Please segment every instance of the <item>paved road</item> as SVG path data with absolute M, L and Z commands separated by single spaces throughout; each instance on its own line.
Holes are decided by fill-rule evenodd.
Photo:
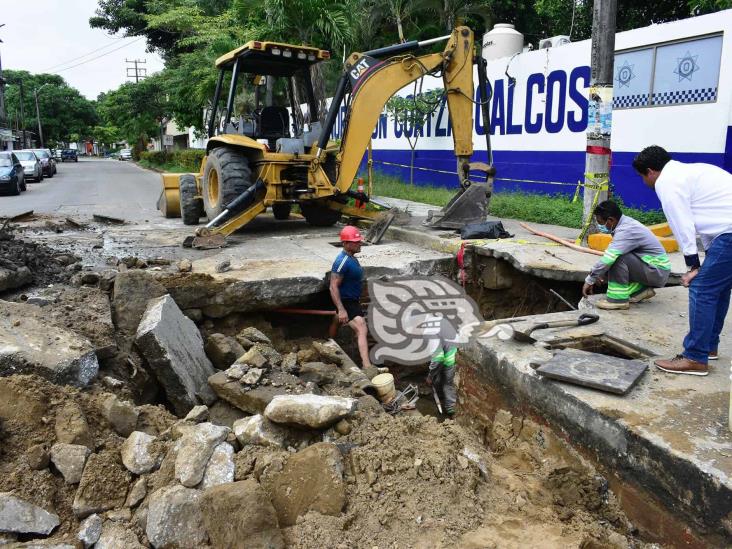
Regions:
M 58 172 L 52 179 L 46 178 L 40 183 L 28 183 L 27 191 L 18 196 L 0 196 L 0 217 L 5 217 L 32 209 L 37 215 L 42 213 L 77 217 L 86 219 L 97 213 L 121 217 L 131 221 L 138 221 L 160 216 L 156 209 L 156 202 L 161 189 L 160 176 L 156 173 L 142 169 L 130 162 L 102 159 L 80 159 L 78 163 L 58 163 Z

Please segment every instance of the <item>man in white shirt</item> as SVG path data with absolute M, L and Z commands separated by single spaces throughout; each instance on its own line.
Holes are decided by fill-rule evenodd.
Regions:
M 696 375 L 708 375 L 708 360 L 716 360 L 720 335 L 729 306 L 732 287 L 732 174 L 716 166 L 702 163 L 687 164 L 672 160 L 668 152 L 659 146 L 651 146 L 640 152 L 633 161 L 633 166 L 647 185 L 655 190 L 661 202 L 666 217 L 684 255 L 688 271 L 682 278 L 683 285 L 689 288 L 689 318 L 690 330 L 683 342 L 684 352 L 669 360 L 656 360 L 657 367 L 666 372 Z M 700 264 L 696 240 L 697 233 L 705 250 L 705 263 Z

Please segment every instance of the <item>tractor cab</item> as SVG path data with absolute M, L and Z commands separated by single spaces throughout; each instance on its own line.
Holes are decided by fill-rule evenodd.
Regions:
M 309 68 L 314 64 L 330 58 L 330 52 L 311 47 L 270 42 L 251 41 L 217 59 L 216 63 L 219 73 L 211 109 L 206 113 L 208 136 L 241 135 L 267 145 L 269 151 L 301 154 L 319 139 L 321 127 L 318 118 L 318 104 L 314 94 Z M 301 103 L 307 104 L 307 113 L 302 113 Z

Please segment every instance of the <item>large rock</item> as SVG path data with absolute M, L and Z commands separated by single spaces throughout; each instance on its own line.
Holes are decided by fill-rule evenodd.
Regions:
M 334 363 L 341 366 L 345 369 L 354 368 L 359 368 L 356 364 L 340 346 L 332 338 L 324 342 L 316 341 L 312 342 L 313 347 L 317 352 L 323 361 L 330 363 Z
M 245 539 L 247 547 L 258 548 L 279 549 L 284 547 L 283 537 L 278 527 L 277 516 L 267 494 L 254 479 L 222 485 L 206 490 L 201 499 L 201 509 L 205 525 L 213 547 L 242 547 Z
M 272 343 L 269 337 L 265 335 L 262 331 L 254 327 L 248 327 L 241 330 L 237 335 L 237 339 L 241 338 L 247 341 L 255 343 L 264 343 L 270 345 Z
M 309 511 L 314 511 L 324 515 L 338 516 L 346 503 L 346 487 L 343 477 L 343 465 L 341 453 L 334 444 L 326 443 L 318 443 L 299 452 L 290 457 L 282 471 L 271 478 L 270 493 L 281 527 L 291 526 L 296 523 L 297 517 L 305 514 Z
M 146 532 L 149 542 L 156 548 L 164 547 L 193 548 L 203 546 L 207 542 L 208 536 L 204 525 L 200 507 L 201 492 L 178 485 L 161 488 L 154 492 L 149 498 Z M 230 517 L 219 517 L 219 521 L 229 522 Z M 246 538 L 239 538 L 239 543 Z
M 4 292 L 4 291 L 21 287 L 33 283 L 33 275 L 28 267 L 23 266 L 13 269 L 2 267 L 0 267 L 0 293 Z
M 136 336 L 136 345 L 165 390 L 168 399 L 178 416 L 185 416 L 195 405 L 211 403 L 216 399 L 207 382 L 208 378 L 214 373 L 214 368 L 204 352 L 202 338 L 194 323 L 184 315 L 170 296 L 167 295 L 150 301 L 138 328 Z
M 283 448 L 287 448 L 288 442 L 289 430 L 285 427 L 276 424 L 263 417 L 260 413 L 253 416 L 240 419 L 233 424 L 233 430 L 238 440 L 242 447 L 249 445 L 256 445 Z
M 333 364 L 328 364 L 321 362 L 308 362 L 301 365 L 298 377 L 306 382 L 312 382 L 320 385 L 333 383 L 340 372 L 338 367 Z
M 350 415 L 355 411 L 357 403 L 356 399 L 342 397 L 324 396 L 309 394 L 283 395 L 275 396 L 265 409 L 264 416 L 268 419 L 276 423 L 293 425 L 316 429 L 326 428 L 336 423 L 341 419 Z
M 209 335 L 206 341 L 205 350 L 206 354 L 216 369 L 223 370 L 229 368 L 237 359 L 245 353 L 244 349 L 234 338 L 218 333 Z
M 122 445 L 120 451 L 122 461 L 126 468 L 134 474 L 139 475 L 150 472 L 157 468 L 162 460 L 162 443 L 156 441 L 156 437 L 150 435 L 139 431 L 135 431 L 128 437 Z
M 24 304 L 0 301 L 0 377 L 21 373 L 36 374 L 56 383 L 86 386 L 97 376 L 99 366 L 94 349 L 88 340 L 69 330 L 59 326 L 48 320 L 40 307 Z
M 101 534 L 94 548 L 97 549 L 142 549 L 145 547 L 140 544 L 138 539 L 134 532 L 117 522 L 111 521 L 107 521 L 102 528 Z
M 115 279 L 112 303 L 113 321 L 119 331 L 126 335 L 130 336 L 135 334 L 149 300 L 167 294 L 165 287 L 158 282 L 147 272 L 140 270 L 132 270 L 119 273 Z
M 252 389 L 245 387 L 237 380 L 233 380 L 228 377 L 225 372 L 221 371 L 209 377 L 208 382 L 210 386 L 217 395 L 239 409 L 252 414 L 262 413 L 275 396 L 280 395 L 286 395 L 285 387 L 262 386 Z
M 234 481 L 235 465 L 233 459 L 234 453 L 234 449 L 228 442 L 222 442 L 215 447 L 206 467 L 203 478 L 198 488 L 204 490 L 222 484 L 230 483 Z
M 130 475 L 121 463 L 117 452 L 110 449 L 90 456 L 84 469 L 80 483 L 75 495 L 72 507 L 73 511 L 77 518 L 82 519 L 93 513 L 99 513 L 124 505 L 130 481 Z
M 130 435 L 135 429 L 138 421 L 139 413 L 135 406 L 131 402 L 125 401 L 121 401 L 114 395 L 108 394 L 102 403 L 101 408 L 102 415 L 111 425 L 118 434 L 125 437 Z
M 65 481 L 69 484 L 76 484 L 80 482 L 86 461 L 91 452 L 88 447 L 81 445 L 58 443 L 52 446 L 50 455 L 51 461 L 63 476 Z
M 185 487 L 193 487 L 199 484 L 203 478 L 207 465 L 216 446 L 225 440 L 230 431 L 227 427 L 218 426 L 211 423 L 201 423 L 186 430 L 179 442 L 175 465 L 175 476 Z
M 48 535 L 55 527 L 59 525 L 59 517 L 37 506 L 16 497 L 9 493 L 0 493 L 0 532 L 6 532 L 22 534 L 35 534 Z
M 85 416 L 80 406 L 74 402 L 69 402 L 58 409 L 56 415 L 55 430 L 57 442 L 61 443 L 70 444 L 83 445 L 91 449 L 94 449 L 94 442 Z
M 84 546 L 86 548 L 93 546 L 99 539 L 102 532 L 103 520 L 98 514 L 92 514 L 81 522 L 77 536 Z

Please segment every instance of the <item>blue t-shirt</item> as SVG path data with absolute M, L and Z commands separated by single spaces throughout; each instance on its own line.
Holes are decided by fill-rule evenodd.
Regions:
M 360 299 L 363 273 L 363 270 L 358 261 L 355 257 L 351 256 L 344 251 L 341 251 L 334 261 L 332 268 L 332 273 L 340 275 L 344 278 L 339 288 L 341 299 Z

